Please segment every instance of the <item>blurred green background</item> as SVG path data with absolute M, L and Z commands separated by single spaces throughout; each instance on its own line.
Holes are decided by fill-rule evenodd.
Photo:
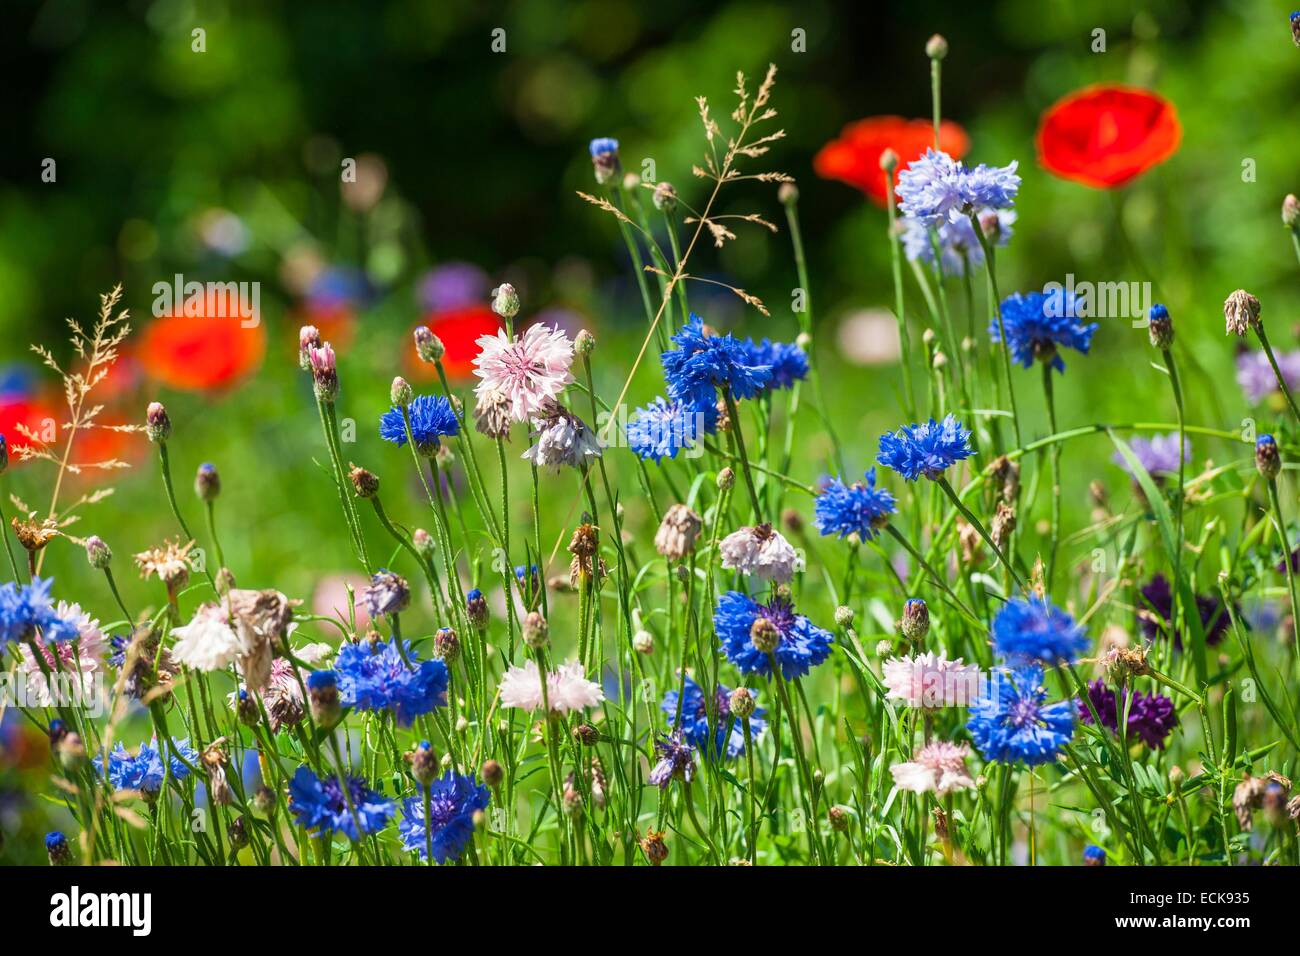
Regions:
M 296 367 L 297 327 L 309 320 L 336 331 L 343 387 L 339 413 L 359 423 L 346 455 L 386 478 L 389 511 L 408 525 L 424 522 L 404 451 L 381 445 L 373 429 L 394 374 L 410 371 L 410 328 L 508 279 L 522 291 L 524 313 L 597 332 L 597 389 L 612 403 L 638 350 L 646 322 L 615 222 L 574 195 L 593 188 L 587 142 L 596 135 L 619 138 L 625 167 L 638 172 L 646 158 L 694 204 L 705 187 L 689 173 L 704 149 L 694 97 L 703 93 L 725 118 L 738 68 L 756 85 L 769 61 L 780 67 L 773 104 L 787 136 L 749 170 L 780 169 L 797 178 L 817 322 L 817 346 L 838 430 L 858 471 L 872 459 L 878 433 L 899 424 L 897 365 L 862 364 L 882 326 L 851 321 L 893 302 L 884 212 L 848 186 L 813 175 L 812 156 L 847 123 L 872 114 L 930 115 L 925 39 L 936 31 L 948 36 L 942 111 L 969 131 L 971 161 L 1022 164 L 1016 235 L 999 259 L 1003 293 L 1063 280 L 1150 281 L 1176 318 L 1192 422 L 1232 430 L 1253 411 L 1234 383 L 1232 344 L 1222 337 L 1221 300 L 1239 286 L 1260 296 L 1276 348 L 1294 349 L 1300 272 L 1277 213 L 1284 194 L 1300 189 L 1296 136 L 1300 62 L 1281 2 L 1151 3 L 998 0 L 985 5 L 910 3 L 879 11 L 824 3 L 530 2 L 263 3 L 57 0 L 10 5 L 0 46 L 7 100 L 0 188 L 0 401 L 58 406 L 58 382 L 25 348 L 38 340 L 66 362 L 65 316 L 92 322 L 98 294 L 122 281 L 135 328 L 119 372 L 106 384 L 104 421 L 140 422 L 148 400 L 166 401 L 173 421 L 172 460 L 191 524 L 202 524 L 188 484 L 201 461 L 215 462 L 224 482 L 217 517 L 228 562 L 242 586 L 276 587 L 309 600 L 322 575 L 351 567 L 335 496 L 313 458 L 325 461 L 308 380 Z M 1176 105 L 1185 134 L 1173 158 L 1119 192 L 1104 193 L 1050 177 L 1036 163 L 1032 138 L 1041 112 L 1065 93 L 1101 80 L 1155 88 Z M 138 344 L 151 317 L 152 287 L 180 272 L 188 280 L 259 281 L 265 355 L 254 370 L 216 389 L 171 389 Z M 745 287 L 770 305 L 768 320 L 733 299 L 694 287 L 692 304 L 712 324 L 756 336 L 794 337 L 790 290 L 798 284 L 776 187 L 744 183 L 725 196 L 724 213 L 758 213 L 782 226 L 777 236 L 751 228 L 721 251 L 701 248 L 691 271 Z M 1062 423 L 1174 420 L 1166 382 L 1151 370 L 1145 330 L 1105 319 L 1090 358 L 1074 358 L 1058 389 Z M 118 578 L 131 607 L 159 600 L 128 564 L 128 556 L 175 533 L 148 445 L 135 436 L 109 444 L 133 469 L 73 479 L 64 502 L 108 484 L 115 495 L 84 507 L 70 534 L 102 534 L 118 554 Z M 1067 527 L 1082 524 L 1093 477 L 1129 494 L 1102 435 L 1067 451 Z M 56 540 L 44 566 L 60 580 L 56 592 L 111 620 L 110 603 L 78 547 Z M 3 488 L 43 511 L 54 469 L 35 462 L 11 467 Z M 811 430 L 793 470 L 808 482 L 825 469 L 825 445 Z M 652 361 L 629 391 L 631 405 L 644 404 L 663 387 Z M 364 188 L 340 189 L 340 163 L 357 158 Z M 560 502 L 547 510 L 546 545 L 570 522 Z M 1026 431 L 1042 434 L 1046 416 L 1030 401 Z M 921 329 L 920 299 L 909 279 L 909 318 Z M 1022 393 L 1037 394 L 1034 373 L 1017 376 Z M 650 519 L 642 502 L 630 501 L 633 524 Z M 1105 30 L 1106 52 L 1091 52 L 1097 30 Z M 806 50 L 791 50 L 794 30 L 804 30 Z M 505 30 L 505 52 L 491 49 L 496 29 Z M 1198 440 L 1198 460 L 1217 450 Z

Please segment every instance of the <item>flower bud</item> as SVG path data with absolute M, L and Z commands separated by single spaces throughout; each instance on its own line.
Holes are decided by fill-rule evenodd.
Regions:
M 1257 469 L 1264 478 L 1271 481 L 1280 473 L 1282 465 L 1280 454 L 1275 440 L 1272 435 L 1265 434 L 1258 437 L 1255 449 L 1255 461 Z
M 414 397 L 414 389 L 402 376 L 397 376 L 392 381 L 390 388 L 390 401 L 394 406 L 405 407 L 409 405 Z
M 1291 229 L 1296 229 L 1300 224 L 1300 199 L 1294 194 L 1288 194 L 1283 200 L 1281 215 L 1284 226 Z
M 525 616 L 522 626 L 523 638 L 526 645 L 533 649 L 539 649 L 547 645 L 549 637 L 549 627 L 545 619 L 539 611 L 531 611 Z
M 504 771 L 500 764 L 495 760 L 489 759 L 482 764 L 481 771 L 481 775 L 485 784 L 494 789 L 500 785 L 504 779 Z
M 352 465 L 349 474 L 350 479 L 356 495 L 361 498 L 366 499 L 374 497 L 379 489 L 379 480 L 376 475 L 361 467 Z
M 258 787 L 253 794 L 250 803 L 254 813 L 263 818 L 268 818 L 274 813 L 277 803 L 277 798 L 274 791 L 264 785 Z
M 852 608 L 845 605 L 839 605 L 834 612 L 834 620 L 837 626 L 844 628 L 848 628 L 853 625 L 855 617 L 855 613 Z
M 849 822 L 848 814 L 841 806 L 831 806 L 828 810 L 828 820 L 833 831 L 842 833 L 847 831 Z
M 7 470 L 9 462 L 9 453 L 7 441 L 2 433 L 0 435 L 0 474 L 2 474 Z
M 596 345 L 596 341 L 594 336 L 588 329 L 582 329 L 577 334 L 574 341 L 575 353 L 581 356 L 588 356 L 593 353 Z
M 899 164 L 900 160 L 899 154 L 892 148 L 886 148 L 881 153 L 879 157 L 879 163 L 881 170 L 891 174 L 896 170 Z
M 668 857 L 669 851 L 664 840 L 664 831 L 648 830 L 645 836 L 639 840 L 641 848 L 651 866 L 660 866 Z
M 214 501 L 219 495 L 221 488 L 220 476 L 214 464 L 204 462 L 197 470 L 194 484 L 195 492 L 199 499 L 206 502 Z
M 912 598 L 905 603 L 900 628 L 903 635 L 910 643 L 917 644 L 923 641 L 928 633 L 930 625 L 928 607 L 925 601 L 919 598 Z
M 782 182 L 778 189 L 778 200 L 782 205 L 789 206 L 794 205 L 798 200 L 800 194 L 796 184 L 792 181 Z
M 241 815 L 233 820 L 228 829 L 228 835 L 232 848 L 237 849 L 241 849 L 247 845 L 249 841 L 246 818 Z
M 652 202 L 657 210 L 669 214 L 674 212 L 677 202 L 677 194 L 673 185 L 665 181 L 657 184 L 652 195 Z
M 312 350 L 320 347 L 321 343 L 320 333 L 316 327 L 311 325 L 305 325 L 300 328 L 299 339 L 300 350 L 299 355 L 299 366 L 304 371 L 311 371 L 310 355 Z
M 146 434 L 150 442 L 157 443 L 165 443 L 171 435 L 171 422 L 164 405 L 159 402 L 153 402 L 148 405 L 146 415 Z
M 877 656 L 884 658 L 892 655 L 893 651 L 893 643 L 888 639 L 883 639 L 877 642 L 875 649 Z
M 455 630 L 449 627 L 439 628 L 435 634 L 433 644 L 434 656 L 442 660 L 449 665 L 455 662 L 460 652 L 459 638 Z
M 310 369 L 313 377 L 313 392 L 318 401 L 331 405 L 337 397 L 339 390 L 336 355 L 331 345 L 327 342 L 309 350 L 308 356 Z
M 1252 329 L 1259 329 L 1261 325 L 1260 315 L 1261 305 L 1257 298 L 1244 290 L 1239 289 L 1230 294 L 1224 303 L 1226 333 L 1244 336 Z
M 489 617 L 489 611 L 487 602 L 481 590 L 473 587 L 466 595 L 466 613 L 469 620 L 474 627 L 481 629 L 487 625 Z
M 1158 349 L 1164 350 L 1170 348 L 1174 339 L 1174 330 L 1172 320 L 1165 305 L 1157 303 L 1152 306 L 1149 312 L 1149 339 L 1152 346 Z
M 60 766 L 69 773 L 74 773 L 87 764 L 87 752 L 83 741 L 80 735 L 74 732 L 68 732 L 60 740 L 56 748 L 56 753 Z
M 934 34 L 927 42 L 925 48 L 926 56 L 933 60 L 941 61 L 946 57 L 949 51 L 948 41 L 941 34 Z
M 257 727 L 261 721 L 261 712 L 256 701 L 246 688 L 242 687 L 238 690 L 236 701 L 236 712 L 240 722 L 249 727 Z
M 595 180 L 599 185 L 604 185 L 612 181 L 621 168 L 619 156 L 619 142 L 615 139 L 604 137 L 591 140 L 589 147 Z
M 92 535 L 86 539 L 84 544 L 88 561 L 91 567 L 100 570 L 107 568 L 110 564 L 112 559 L 112 552 L 109 546 L 97 535 Z
M 434 540 L 431 534 L 426 530 L 422 528 L 417 528 L 412 534 L 412 543 L 418 553 L 427 560 L 431 558 L 434 552 Z
M 341 707 L 337 683 L 337 673 L 332 670 L 311 671 L 306 680 L 312 716 L 317 725 L 325 729 L 332 728 L 341 717 Z
M 733 487 L 735 480 L 735 472 L 729 467 L 725 467 L 718 472 L 717 479 L 717 485 L 720 490 L 727 490 Z
M 445 347 L 439 338 L 426 326 L 417 326 L 414 332 L 414 339 L 418 357 L 426 363 L 433 364 L 439 362 L 445 354 Z
M 575 739 L 581 744 L 588 747 L 596 745 L 600 739 L 600 734 L 598 730 L 591 725 L 586 723 L 582 723 L 575 727 L 572 732 Z
M 73 864 L 73 858 L 71 848 L 64 834 L 58 830 L 46 834 L 45 841 L 48 858 L 51 866 L 66 866 Z
M 510 319 L 519 313 L 520 305 L 519 297 L 513 285 L 509 283 L 504 283 L 492 290 L 492 300 L 491 305 L 492 311 L 503 318 Z
M 427 740 L 422 740 L 406 756 L 410 764 L 412 776 L 421 786 L 428 786 L 437 778 L 440 764 L 439 757 Z
M 651 632 L 644 630 L 638 630 L 633 636 L 633 648 L 639 653 L 645 655 L 649 655 L 653 653 L 655 646 L 654 636 Z
M 780 632 L 772 621 L 765 617 L 759 616 L 754 621 L 750 630 L 750 638 L 755 649 L 764 654 L 770 654 L 775 651 L 780 641 Z
M 747 688 L 741 687 L 732 691 L 729 698 L 729 707 L 732 715 L 741 720 L 745 720 L 753 715 L 756 709 L 756 704 L 753 693 Z

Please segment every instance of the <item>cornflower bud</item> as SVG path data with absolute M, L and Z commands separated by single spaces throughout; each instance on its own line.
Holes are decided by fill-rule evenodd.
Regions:
M 756 709 L 756 703 L 752 692 L 747 688 L 741 687 L 732 691 L 729 698 L 729 707 L 732 715 L 741 720 L 751 717 Z
M 165 407 L 161 402 L 153 402 L 148 405 L 146 415 L 146 434 L 150 442 L 160 444 L 167 441 L 171 433 L 171 422 Z
M 673 185 L 665 181 L 657 184 L 652 195 L 652 202 L 657 210 L 669 214 L 674 213 L 677 202 L 677 194 Z
M 1300 199 L 1294 194 L 1288 194 L 1284 199 L 1282 206 L 1281 218 L 1285 227 L 1291 229 L 1296 229 L 1300 224 Z
M 349 478 L 354 488 L 355 494 L 359 497 L 365 499 L 374 497 L 379 489 L 379 481 L 378 477 L 366 469 L 352 464 L 349 473 Z
M 1165 305 L 1157 303 L 1152 306 L 1149 312 L 1149 339 L 1152 346 L 1158 349 L 1164 350 L 1170 348 L 1174 339 L 1174 330 L 1172 320 Z
M 494 789 L 500 785 L 504 779 L 504 771 L 500 764 L 495 760 L 490 759 L 485 761 L 481 768 L 481 775 L 484 782 L 490 787 Z
M 310 672 L 306 681 L 313 720 L 321 727 L 327 729 L 333 727 L 341 717 L 341 707 L 337 683 L 337 673 L 331 669 Z
M 1282 463 L 1279 451 L 1275 440 L 1272 435 L 1266 434 L 1258 436 L 1255 449 L 1255 461 L 1257 469 L 1262 476 L 1270 481 L 1276 478 L 1281 471 Z
M 208 463 L 201 464 L 196 473 L 194 486 L 197 497 L 204 502 L 214 501 L 220 494 L 221 486 L 220 477 L 215 465 Z
M 855 613 L 853 609 L 845 605 L 839 605 L 834 612 L 834 620 L 837 626 L 844 628 L 848 628 L 853 625 L 855 617 Z
M 417 528 L 412 534 L 412 543 L 416 550 L 423 558 L 427 559 L 431 558 L 434 552 L 434 540 L 431 534 L 426 530 L 422 528 Z
M 84 544 L 88 561 L 91 567 L 100 570 L 109 567 L 112 559 L 112 551 L 103 539 L 96 535 L 92 535 L 86 539 Z
M 522 626 L 523 637 L 526 645 L 533 649 L 539 649 L 547 645 L 549 637 L 549 628 L 547 622 L 539 611 L 531 611 L 525 617 Z
M 911 598 L 905 604 L 899 628 L 903 635 L 910 643 L 917 644 L 923 641 L 928 633 L 930 625 L 928 607 L 925 601 L 919 598 Z
M 440 764 L 439 757 L 427 740 L 422 740 L 415 748 L 406 755 L 410 765 L 412 776 L 421 786 L 429 786 L 437 777 Z
M 759 616 L 755 619 L 750 630 L 751 641 L 756 650 L 764 654 L 770 654 L 775 651 L 780 641 L 780 633 L 775 624 L 767 618 Z
M 575 353 L 581 356 L 588 356 L 593 353 L 596 345 L 596 340 L 593 334 L 587 329 L 582 329 L 577 334 L 574 340 L 574 345 Z
M 320 347 L 321 343 L 320 333 L 316 327 L 311 325 L 305 325 L 300 328 L 299 341 L 300 350 L 299 355 L 299 366 L 304 371 L 311 371 L 310 354 L 312 350 Z
M 511 319 L 518 314 L 520 307 L 520 299 L 513 285 L 509 283 L 504 283 L 492 290 L 492 300 L 491 305 L 492 311 L 503 318 Z
M 1260 312 L 1262 306 L 1257 298 L 1244 290 L 1239 289 L 1230 294 L 1224 303 L 1226 333 L 1245 336 L 1249 330 L 1261 328 Z
M 65 835 L 59 831 L 52 831 L 46 835 L 45 842 L 49 861 L 51 866 L 67 866 L 73 863 L 72 851 Z
M 439 362 L 445 354 L 445 347 L 439 338 L 426 326 L 417 326 L 414 332 L 414 339 L 418 357 L 426 363 L 433 364 Z
M 484 628 L 488 623 L 489 613 L 487 602 L 481 590 L 473 587 L 466 595 L 466 614 L 472 625 L 480 629 Z
M 414 389 L 402 376 L 397 376 L 392 381 L 390 388 L 390 400 L 393 405 L 400 407 L 407 407 L 414 398 Z
M 460 651 L 459 639 L 455 630 L 449 627 L 439 628 L 435 634 L 433 643 L 435 656 L 450 665 L 458 658 Z
M 941 61 L 946 57 L 949 51 L 949 45 L 947 40 L 941 34 L 934 34 L 927 42 L 925 48 L 926 56 L 933 60 Z

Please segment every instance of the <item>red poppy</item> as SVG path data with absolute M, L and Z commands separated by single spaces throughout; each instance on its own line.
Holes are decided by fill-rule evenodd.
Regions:
M 66 410 L 62 416 L 54 406 L 38 398 L 18 394 L 0 395 L 0 435 L 4 436 L 9 449 L 11 465 L 19 461 L 18 448 L 32 446 L 36 444 L 17 429 L 20 424 L 41 439 L 52 442 L 57 438 L 56 430 L 66 419 Z
M 476 342 L 482 336 L 495 334 L 501 327 L 501 319 L 486 306 L 472 305 L 460 308 L 445 310 L 429 315 L 424 323 L 443 342 L 445 354 L 442 360 L 443 366 L 450 378 L 466 378 L 472 374 L 473 362 L 480 350 Z M 427 381 L 437 378 L 433 366 L 419 360 L 415 353 L 414 344 L 409 344 L 405 350 L 409 375 L 414 380 Z M 408 335 L 408 343 L 413 341 Z
M 1036 141 L 1040 162 L 1052 174 L 1096 188 L 1113 188 L 1124 184 L 1170 156 L 1177 150 L 1181 137 L 1181 126 L 1174 106 L 1162 97 L 1147 91 L 1119 86 L 1092 86 L 1071 94 L 1060 100 L 1042 115 Z
M 839 138 L 825 145 L 814 158 L 814 171 L 823 178 L 839 180 L 859 189 L 878 205 L 885 207 L 887 195 L 879 158 L 886 148 L 892 148 L 900 157 L 899 170 L 924 155 L 927 148 L 934 147 L 934 130 L 931 120 L 909 120 L 896 116 L 875 116 L 846 125 Z M 963 128 L 949 120 L 940 124 L 939 146 L 956 160 L 962 158 L 969 149 L 969 140 Z M 894 179 L 895 188 L 898 180 L 896 171 Z
M 213 390 L 229 386 L 253 371 L 261 362 L 266 348 L 266 333 L 260 321 L 253 325 L 238 316 L 207 316 L 202 314 L 204 307 L 201 303 L 187 304 L 187 308 L 155 320 L 145 330 L 138 354 L 146 372 L 150 377 L 172 388 L 195 391 Z

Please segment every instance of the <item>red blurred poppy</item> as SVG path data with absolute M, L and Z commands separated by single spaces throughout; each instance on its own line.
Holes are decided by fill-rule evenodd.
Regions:
M 56 430 L 66 419 L 66 411 L 61 417 L 58 409 L 41 399 L 25 395 L 15 394 L 0 396 L 0 432 L 6 440 L 10 453 L 10 464 L 19 462 L 18 448 L 31 446 L 35 444 L 18 430 L 17 426 L 21 424 L 42 439 L 52 442 L 57 438 Z
M 924 155 L 926 149 L 934 146 L 934 130 L 931 120 L 909 120 L 896 116 L 877 116 L 863 119 L 847 125 L 838 138 L 825 145 L 814 158 L 814 171 L 823 178 L 839 180 L 859 189 L 878 205 L 885 206 L 887 198 L 883 172 L 880 167 L 880 157 L 886 148 L 892 148 L 900 157 L 899 170 Z M 969 139 L 960 125 L 944 120 L 940 126 L 939 146 L 956 160 L 962 158 L 969 149 Z M 893 185 L 898 181 L 896 171 Z
M 1168 100 L 1148 91 L 1112 85 L 1087 87 L 1061 99 L 1042 115 L 1036 141 L 1040 163 L 1052 174 L 1096 188 L 1113 188 L 1124 184 L 1172 155 L 1180 143 L 1182 130 L 1175 108 Z
M 139 358 L 150 377 L 172 388 L 195 391 L 212 390 L 230 386 L 254 370 L 262 361 L 266 344 L 266 333 L 260 321 L 255 325 L 246 325 L 247 320 L 237 317 L 194 315 L 185 312 L 204 311 L 200 304 L 154 320 L 145 330 L 139 349 Z
M 465 307 L 441 311 L 427 316 L 424 324 L 441 340 L 445 348 L 443 366 L 450 378 L 468 378 L 472 373 L 472 363 L 480 351 L 476 342 L 482 335 L 494 335 L 502 326 L 500 318 L 486 306 L 472 305 Z M 422 381 L 436 379 L 436 371 L 432 365 L 420 361 L 416 355 L 414 345 L 408 344 L 404 349 L 410 379 Z M 413 341 L 408 335 L 408 343 Z

